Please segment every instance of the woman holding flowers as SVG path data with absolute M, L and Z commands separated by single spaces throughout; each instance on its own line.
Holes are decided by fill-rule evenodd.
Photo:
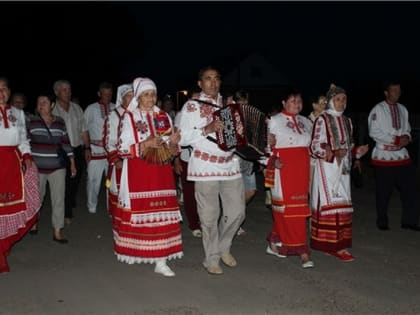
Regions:
M 119 195 L 119 205 L 114 215 L 119 224 L 114 227 L 114 247 L 118 260 L 129 264 L 138 263 L 155 263 L 155 272 L 169 277 L 176 275 L 166 264 L 167 260 L 183 257 L 183 252 L 180 225 L 181 216 L 178 204 L 171 163 L 172 158 L 178 153 L 179 131 L 174 133 L 172 122 L 168 114 L 155 105 L 157 100 L 157 90 L 153 81 L 148 78 L 138 78 L 133 81 L 134 97 L 122 119 L 119 134 L 118 150 L 123 163 Z

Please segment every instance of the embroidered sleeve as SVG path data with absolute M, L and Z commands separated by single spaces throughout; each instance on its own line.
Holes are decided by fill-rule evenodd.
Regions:
M 19 149 L 23 157 L 23 159 L 27 159 L 31 158 L 31 151 L 27 132 L 26 125 L 26 121 L 25 116 L 23 110 L 19 110 L 18 115 L 18 119 L 17 123 L 19 142 L 18 140 L 19 145 Z
M 119 138 L 117 144 L 117 146 L 120 157 L 125 158 L 131 158 L 140 156 L 139 148 L 140 143 L 136 143 L 136 135 L 137 131 L 134 125 L 134 120 L 132 112 L 126 112 L 122 118 L 119 130 Z
M 411 126 L 409 122 L 409 114 L 406 108 L 405 108 L 401 106 L 400 108 L 401 110 L 402 116 L 401 118 L 402 122 L 401 131 L 401 135 L 406 135 L 410 137 L 410 141 L 411 139 Z
M 326 157 L 326 151 L 325 149 L 328 143 L 326 127 L 325 118 L 324 120 L 323 116 L 319 116 L 315 121 L 314 123 L 311 142 L 310 145 L 310 150 L 312 155 L 317 158 L 321 159 L 325 159 Z
M 206 126 L 205 120 L 200 117 L 200 106 L 197 102 L 193 102 L 189 101 L 183 106 L 179 126 L 180 131 L 181 129 L 181 139 L 179 145 L 183 146 L 187 146 L 192 145 L 197 142 L 203 139 L 207 135 L 203 132 L 202 128 Z
M 108 153 L 108 160 L 110 164 L 114 163 L 119 160 L 117 144 L 118 142 L 118 136 L 119 124 L 120 120 L 116 112 L 112 111 L 107 117 L 104 124 L 104 143 L 105 149 Z

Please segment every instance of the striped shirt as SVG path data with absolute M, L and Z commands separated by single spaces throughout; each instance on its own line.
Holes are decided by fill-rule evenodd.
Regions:
M 58 169 L 64 168 L 60 163 L 57 154 L 57 149 L 60 144 L 67 153 L 68 157 L 73 157 L 73 152 L 69 140 L 64 120 L 60 116 L 55 116 L 53 121 L 49 128 L 51 135 L 48 132 L 43 122 L 39 116 L 35 115 L 31 115 L 27 126 L 28 134 L 32 151 L 32 157 L 39 170 L 40 173 L 51 173 Z

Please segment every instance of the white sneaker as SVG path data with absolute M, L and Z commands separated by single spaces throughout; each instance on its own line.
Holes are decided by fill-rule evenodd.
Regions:
M 313 268 L 314 266 L 314 265 L 313 261 L 309 260 L 305 262 L 302 262 L 302 267 L 306 269 L 307 268 Z
M 192 235 L 197 238 L 201 238 L 202 236 L 202 231 L 200 229 L 196 229 L 192 231 Z
M 272 255 L 273 255 L 279 258 L 286 258 L 287 256 L 279 254 L 279 253 L 272 250 L 269 244 L 266 249 L 266 253 Z
M 157 261 L 155 267 L 154 272 L 157 273 L 161 274 L 166 277 L 171 277 L 175 276 L 175 273 L 167 266 L 166 261 Z
M 91 214 L 95 214 L 96 213 L 96 209 L 90 209 L 89 207 L 88 212 Z

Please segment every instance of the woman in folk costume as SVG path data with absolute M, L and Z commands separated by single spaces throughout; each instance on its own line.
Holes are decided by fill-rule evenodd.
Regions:
M 315 168 L 311 196 L 312 219 L 311 224 L 311 248 L 323 251 L 332 255 L 343 261 L 351 261 L 355 258 L 346 250 L 352 246 L 352 216 L 353 208 L 351 198 L 350 173 L 352 156 L 359 158 L 369 150 L 367 145 L 354 148 L 352 137 L 352 124 L 350 119 L 343 115 L 347 101 L 346 91 L 332 84 L 327 94 L 327 110 L 315 120 L 310 148 L 313 155 L 317 160 Z
M 118 134 L 120 122 L 134 95 L 132 84 L 125 84 L 118 87 L 117 93 L 116 106 L 114 110 L 112 110 L 106 119 L 104 125 L 104 146 L 107 152 L 107 156 L 109 164 L 108 177 L 107 175 L 106 185 L 108 189 L 108 210 L 110 215 L 113 216 L 114 211 L 116 211 L 118 202 L 118 194 L 120 183 L 121 171 L 123 163 L 123 160 L 119 157 L 117 145 L 118 141 Z
M 9 272 L 9 267 L 7 263 L 7 257 L 13 244 L 21 238 L 31 227 L 36 221 L 38 212 L 40 207 L 38 173 L 35 164 L 32 163 L 29 143 L 27 136 L 25 122 L 25 116 L 23 111 L 7 104 L 10 94 L 7 78 L 0 78 L 0 164 L 1 166 L 0 170 L 0 272 Z
M 118 147 L 119 155 L 124 159 L 122 171 L 119 195 L 119 208 L 114 216 L 119 216 L 114 219 L 120 221 L 119 226 L 114 229 L 115 251 L 119 260 L 130 264 L 137 263 L 155 263 L 155 272 L 167 276 L 176 275 L 166 264 L 167 260 L 183 257 L 183 251 L 180 226 L 181 216 L 178 204 L 174 178 L 171 163 L 172 158 L 178 153 L 179 131 L 174 133 L 172 122 L 168 114 L 155 105 L 157 100 L 157 90 L 153 81 L 148 78 L 136 78 L 133 84 L 134 96 L 121 122 Z
M 272 230 L 268 237 L 269 244 L 265 253 L 280 257 L 285 257 L 291 255 L 300 255 L 302 268 L 311 268 L 315 264 L 310 260 L 307 242 L 307 219 L 310 215 L 308 200 L 310 157 L 308 147 L 310 143 L 312 124 L 306 117 L 299 115 L 302 109 L 302 99 L 300 93 L 291 89 L 283 100 L 283 111 L 271 117 L 268 123 L 271 151 L 271 155 L 267 163 L 265 182 L 267 187 L 271 187 L 273 222 Z

